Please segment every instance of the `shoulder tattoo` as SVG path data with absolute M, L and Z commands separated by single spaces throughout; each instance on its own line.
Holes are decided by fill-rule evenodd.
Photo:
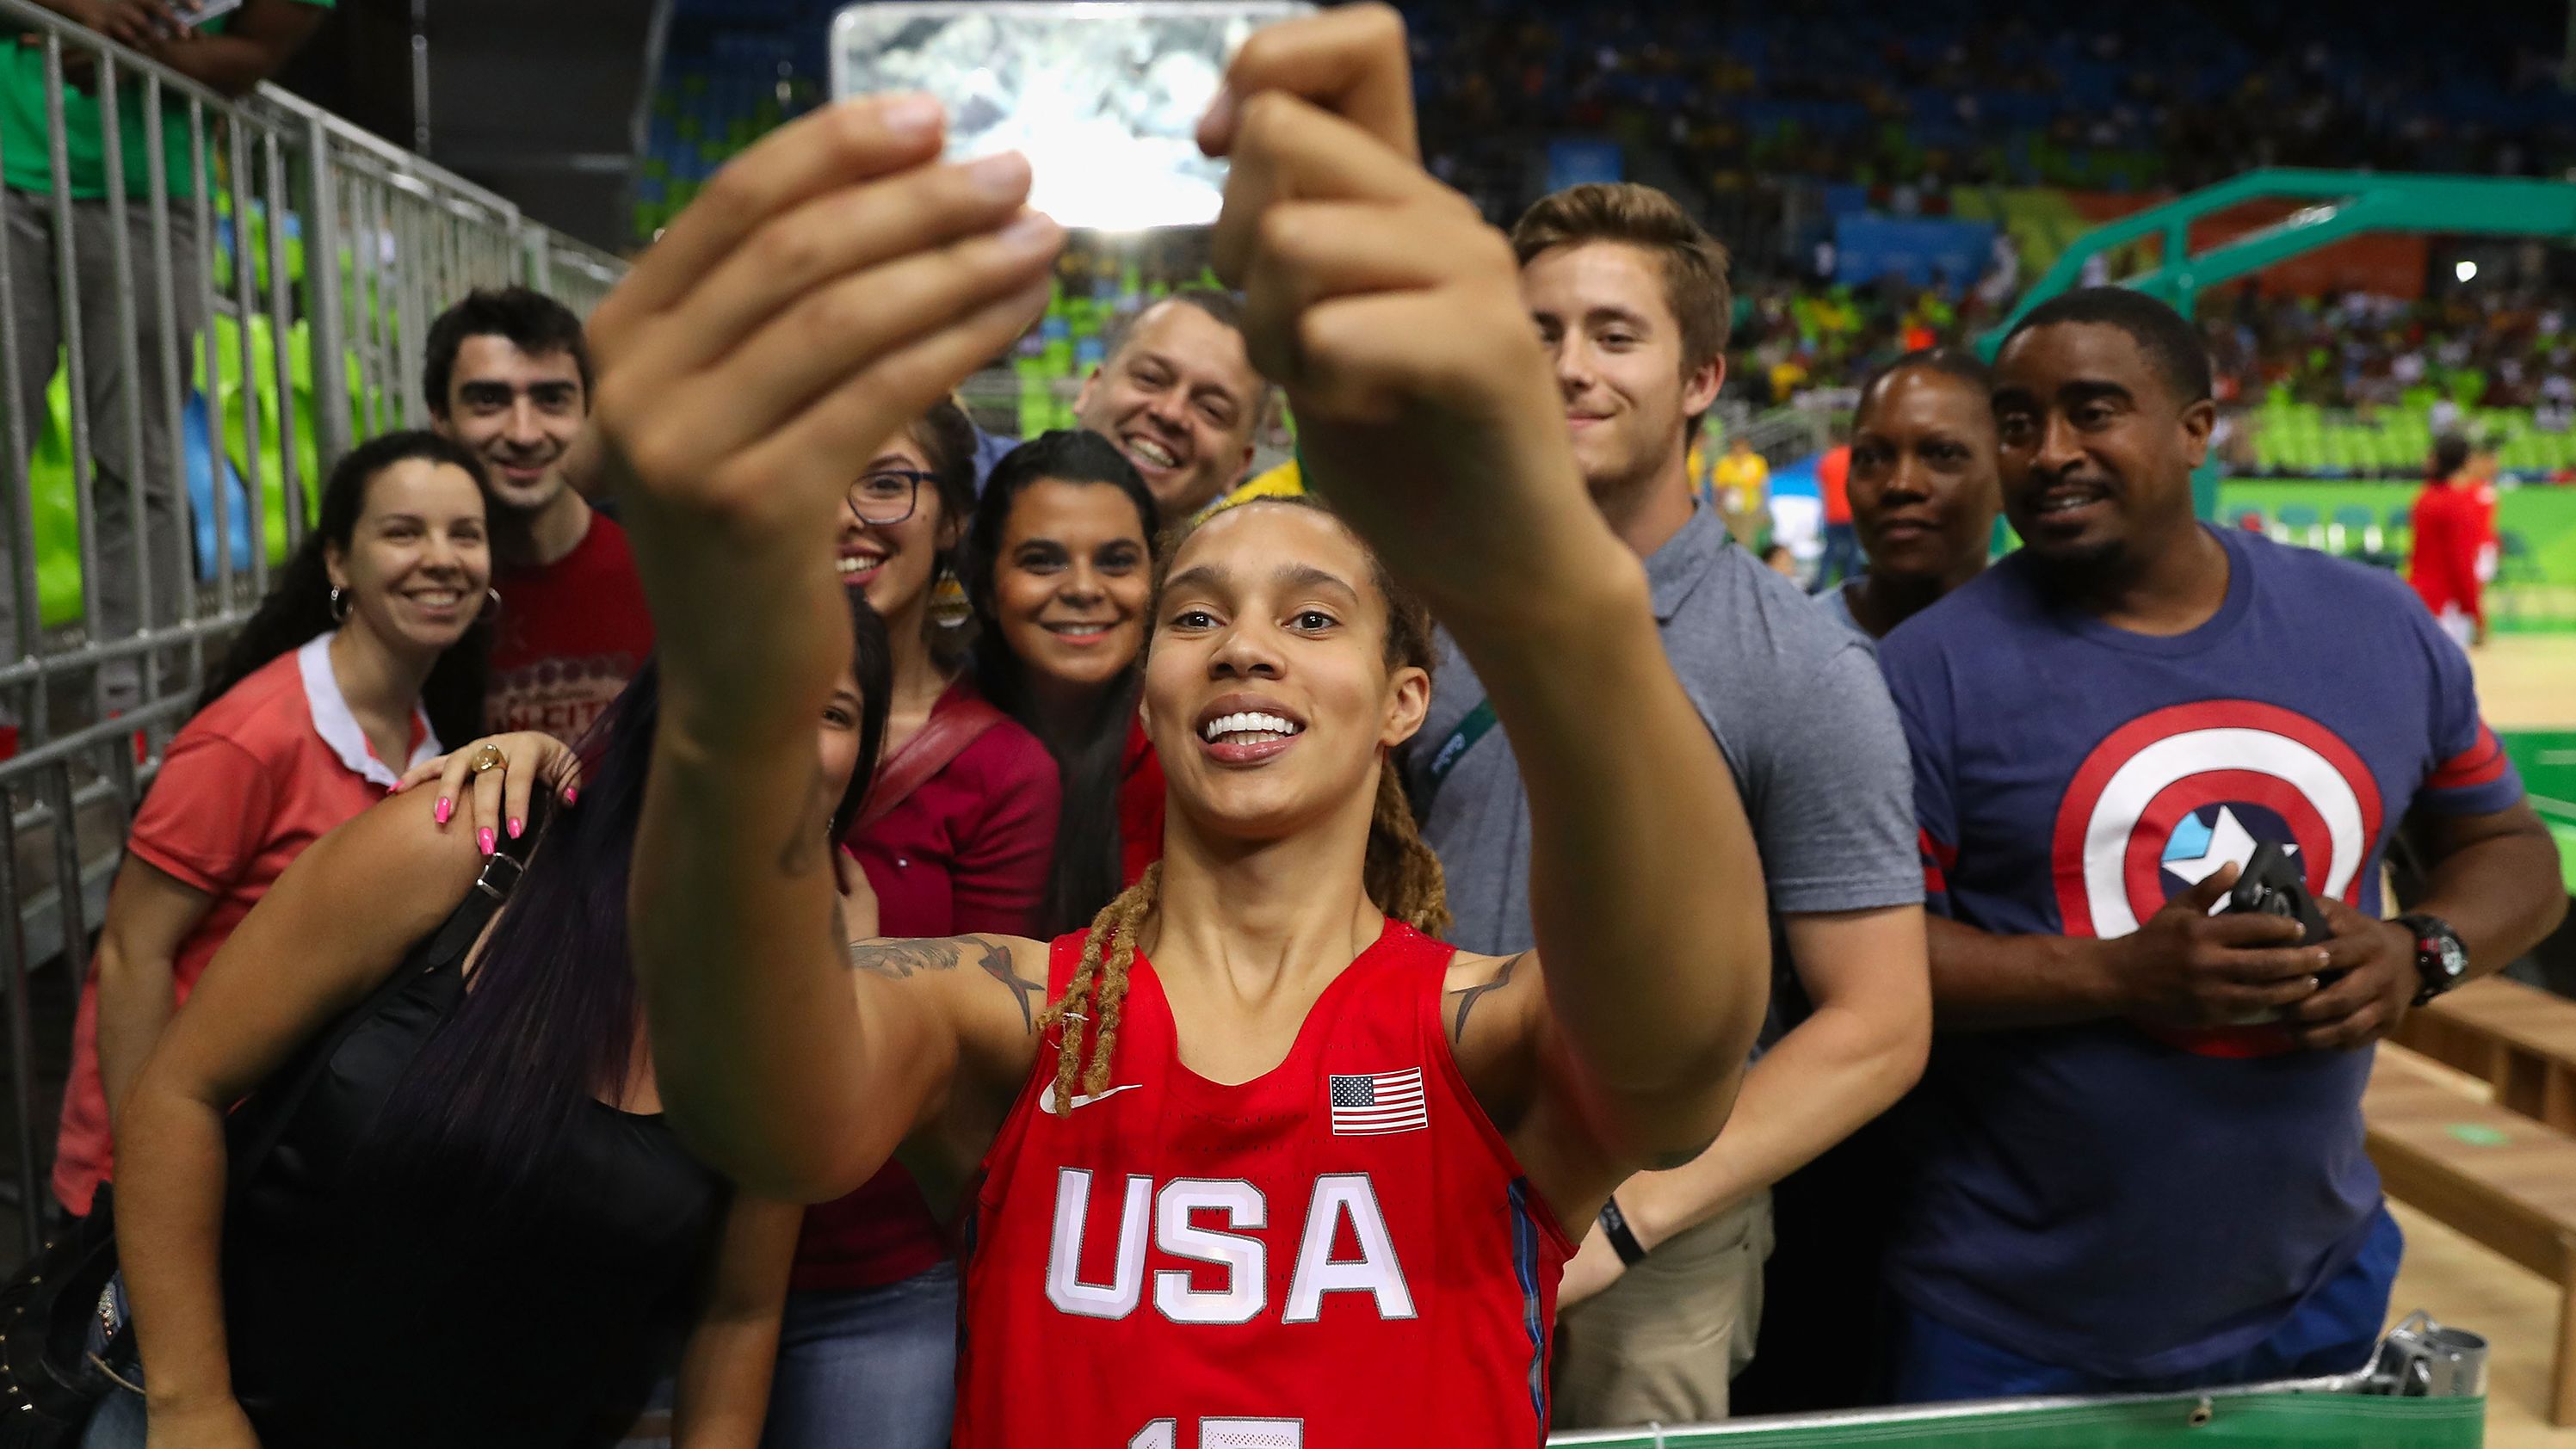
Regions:
M 854 942 L 846 946 L 849 967 L 889 979 L 907 979 L 919 973 L 954 971 L 966 962 L 970 950 L 976 954 L 975 965 L 1010 993 L 1023 1021 L 1024 1031 L 1033 1033 L 1047 994 L 1046 983 L 1019 976 L 1011 950 L 1005 945 L 980 937 L 950 938 Z
M 1532 953 L 1525 952 L 1504 961 L 1491 980 L 1448 993 L 1457 1002 L 1451 1026 L 1453 1044 L 1462 1041 L 1472 1007 L 1487 993 L 1508 985 L 1518 966 Z
M 1042 981 L 1032 982 L 1017 974 L 1012 953 L 1004 946 L 978 940 L 983 949 L 980 967 L 1010 992 L 1023 1018 L 1024 1032 L 1035 1033 L 1037 1011 L 1044 1006 L 1048 985 Z

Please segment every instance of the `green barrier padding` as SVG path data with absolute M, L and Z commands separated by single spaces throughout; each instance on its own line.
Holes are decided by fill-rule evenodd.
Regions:
M 2500 732 L 2500 741 L 2537 806 L 2576 825 L 2576 731 L 2520 730 Z
M 272 566 L 285 558 L 284 465 L 278 446 L 280 427 L 273 329 L 265 316 L 253 316 L 250 329 L 255 384 L 244 386 L 239 322 L 219 314 L 210 323 L 218 356 L 211 387 L 199 348 L 192 343 L 193 387 L 207 398 L 221 424 L 223 451 L 236 471 L 247 477 L 249 407 L 256 405 L 262 454 L 258 480 L 264 500 L 265 548 Z M 29 480 L 41 618 L 48 627 L 67 624 L 79 618 L 83 602 L 67 376 L 59 365 L 49 387 L 46 425 L 30 451 Z M 314 423 L 318 404 L 312 378 L 308 324 L 297 322 L 287 342 L 296 426 L 292 440 L 308 519 L 318 510 L 321 459 Z M 353 406 L 358 394 L 354 360 L 350 359 Z M 353 416 L 352 436 L 366 435 Z M 235 567 L 247 569 L 250 560 L 237 558 Z
M 2562 872 L 2571 896 L 2576 894 L 2576 731 L 2514 731 L 2501 734 L 2503 746 L 2522 778 L 2532 806 L 2549 827 L 2558 846 Z
M 1711 1430 L 1637 1434 L 1614 1438 L 1583 1436 L 1580 1443 L 1627 1449 L 1844 1449 L 1883 1445 L 1919 1449 L 2205 1449 L 2218 1445 L 2263 1446 L 2267 1449 L 2479 1449 L 2484 1437 L 2484 1399 L 2413 1399 L 2358 1395 L 2276 1393 L 2115 1401 L 2052 1407 L 2008 1407 L 1939 1416 L 1891 1415 L 1862 1421 L 1800 1420 L 1767 1427 L 1751 1419 Z
M 2519 535 L 2530 553 L 2515 561 L 2517 572 L 2527 571 L 2529 582 L 2576 586 L 2576 486 L 2534 483 L 2499 492 L 2497 525 L 2500 533 Z M 2254 509 L 2275 520 L 2285 505 L 2314 508 L 2322 518 L 2331 519 L 2338 508 L 2357 507 L 2385 524 L 2393 510 L 2406 511 L 2423 485 L 2416 482 L 2388 482 L 2231 479 L 2223 483 L 2219 496 L 2219 521 L 2234 523 L 2243 512 Z M 2517 580 L 2501 576 L 2496 583 L 2508 586 Z

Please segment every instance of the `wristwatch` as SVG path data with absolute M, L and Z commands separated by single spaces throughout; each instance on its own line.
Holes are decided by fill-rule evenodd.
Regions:
M 2394 922 L 2408 930 L 2416 942 L 2415 964 L 2422 983 L 2412 1002 L 2419 1007 L 2459 985 L 2465 979 L 2469 966 L 2468 955 L 2455 930 L 2439 917 L 2415 912 L 2397 917 Z

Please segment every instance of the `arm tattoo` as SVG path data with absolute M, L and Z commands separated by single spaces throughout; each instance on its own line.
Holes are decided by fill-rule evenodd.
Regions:
M 847 948 L 848 963 L 852 968 L 890 979 L 907 979 L 918 972 L 954 970 L 960 963 L 961 941 L 956 939 L 923 939 L 848 943 Z
M 1452 1028 L 1453 1043 L 1462 1042 L 1470 1011 L 1482 995 L 1508 985 L 1516 968 L 1531 953 L 1525 952 L 1505 960 L 1491 981 L 1450 993 L 1459 998 Z
M 920 972 L 953 971 L 962 964 L 966 947 L 981 947 L 980 969 L 1011 992 L 1022 1016 L 1024 1032 L 1035 1032 L 1037 1011 L 1045 1004 L 1047 985 L 1018 976 L 1009 947 L 978 937 L 959 938 L 854 942 L 845 946 L 849 967 L 889 979 L 907 979 Z
M 1038 1006 L 1043 1006 L 1047 990 L 1046 983 L 1029 981 L 1016 975 L 1011 953 L 1007 948 L 984 941 L 984 953 L 980 964 L 983 970 L 1010 991 L 1023 1017 L 1024 1032 L 1033 1033 L 1035 1029 L 1033 997 Z

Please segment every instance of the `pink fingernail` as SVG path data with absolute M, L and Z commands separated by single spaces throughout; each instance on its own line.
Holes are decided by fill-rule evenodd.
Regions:
M 519 818 L 513 817 L 507 821 L 507 828 L 509 837 L 514 840 L 521 838 L 524 827 L 523 821 Z
M 443 826 L 449 822 L 453 813 L 452 799 L 442 797 L 437 801 L 434 811 L 434 819 L 437 824 Z
M 488 827 L 483 827 L 478 830 L 478 843 L 482 854 L 489 856 L 495 852 L 495 839 L 494 832 Z
M 567 787 L 563 793 L 564 803 L 568 806 L 577 803 L 579 791 L 577 787 Z

